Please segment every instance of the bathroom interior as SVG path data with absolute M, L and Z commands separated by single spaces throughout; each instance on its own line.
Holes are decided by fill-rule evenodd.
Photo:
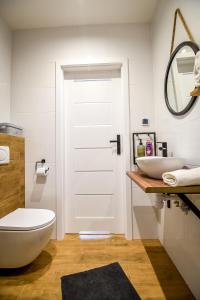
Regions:
M 200 118 L 200 30 L 200 0 L 0 0 L 0 253 L 0 300 L 38 299 L 89 300 L 170 299 L 179 300 L 200 299 L 200 142 L 199 138 Z

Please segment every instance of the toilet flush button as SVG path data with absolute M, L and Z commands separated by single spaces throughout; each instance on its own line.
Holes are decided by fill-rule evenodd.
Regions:
M 0 165 L 4 164 L 8 164 L 10 161 L 10 151 L 8 146 L 0 146 Z

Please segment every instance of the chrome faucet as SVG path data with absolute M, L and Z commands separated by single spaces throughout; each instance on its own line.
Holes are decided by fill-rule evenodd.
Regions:
M 156 143 L 163 145 L 158 148 L 161 152 L 162 150 L 162 155 L 163 157 L 167 157 L 168 156 L 167 149 L 167 142 L 158 142 Z

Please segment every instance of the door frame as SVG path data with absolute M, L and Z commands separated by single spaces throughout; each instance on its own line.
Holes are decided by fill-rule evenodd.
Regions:
M 81 63 L 76 62 L 62 61 L 56 62 L 56 91 L 55 95 L 56 99 L 56 112 L 55 116 L 56 136 L 56 167 L 55 165 L 56 173 L 56 199 L 57 221 L 56 236 L 58 240 L 63 240 L 65 232 L 64 213 L 64 165 L 65 158 L 64 147 L 64 76 L 64 71 L 67 69 L 95 66 L 103 66 L 116 69 L 117 65 L 121 67 L 121 72 L 122 92 L 124 104 L 124 126 L 122 134 L 123 136 L 123 145 L 124 159 L 122 172 L 124 173 L 123 180 L 123 186 L 122 193 L 124 201 L 124 213 L 123 211 L 124 220 L 125 236 L 128 240 L 133 238 L 132 227 L 132 206 L 131 183 L 125 173 L 131 168 L 131 144 L 130 121 L 130 111 L 129 88 L 129 63 L 128 59 L 117 59 L 113 60 L 104 59 L 97 61 L 90 61 L 86 63 L 80 62 Z

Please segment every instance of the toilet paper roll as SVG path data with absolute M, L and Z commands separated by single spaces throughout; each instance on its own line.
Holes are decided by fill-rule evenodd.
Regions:
M 36 175 L 39 176 L 47 176 L 47 175 L 49 172 L 49 167 L 45 165 L 46 166 L 41 166 L 36 169 Z

